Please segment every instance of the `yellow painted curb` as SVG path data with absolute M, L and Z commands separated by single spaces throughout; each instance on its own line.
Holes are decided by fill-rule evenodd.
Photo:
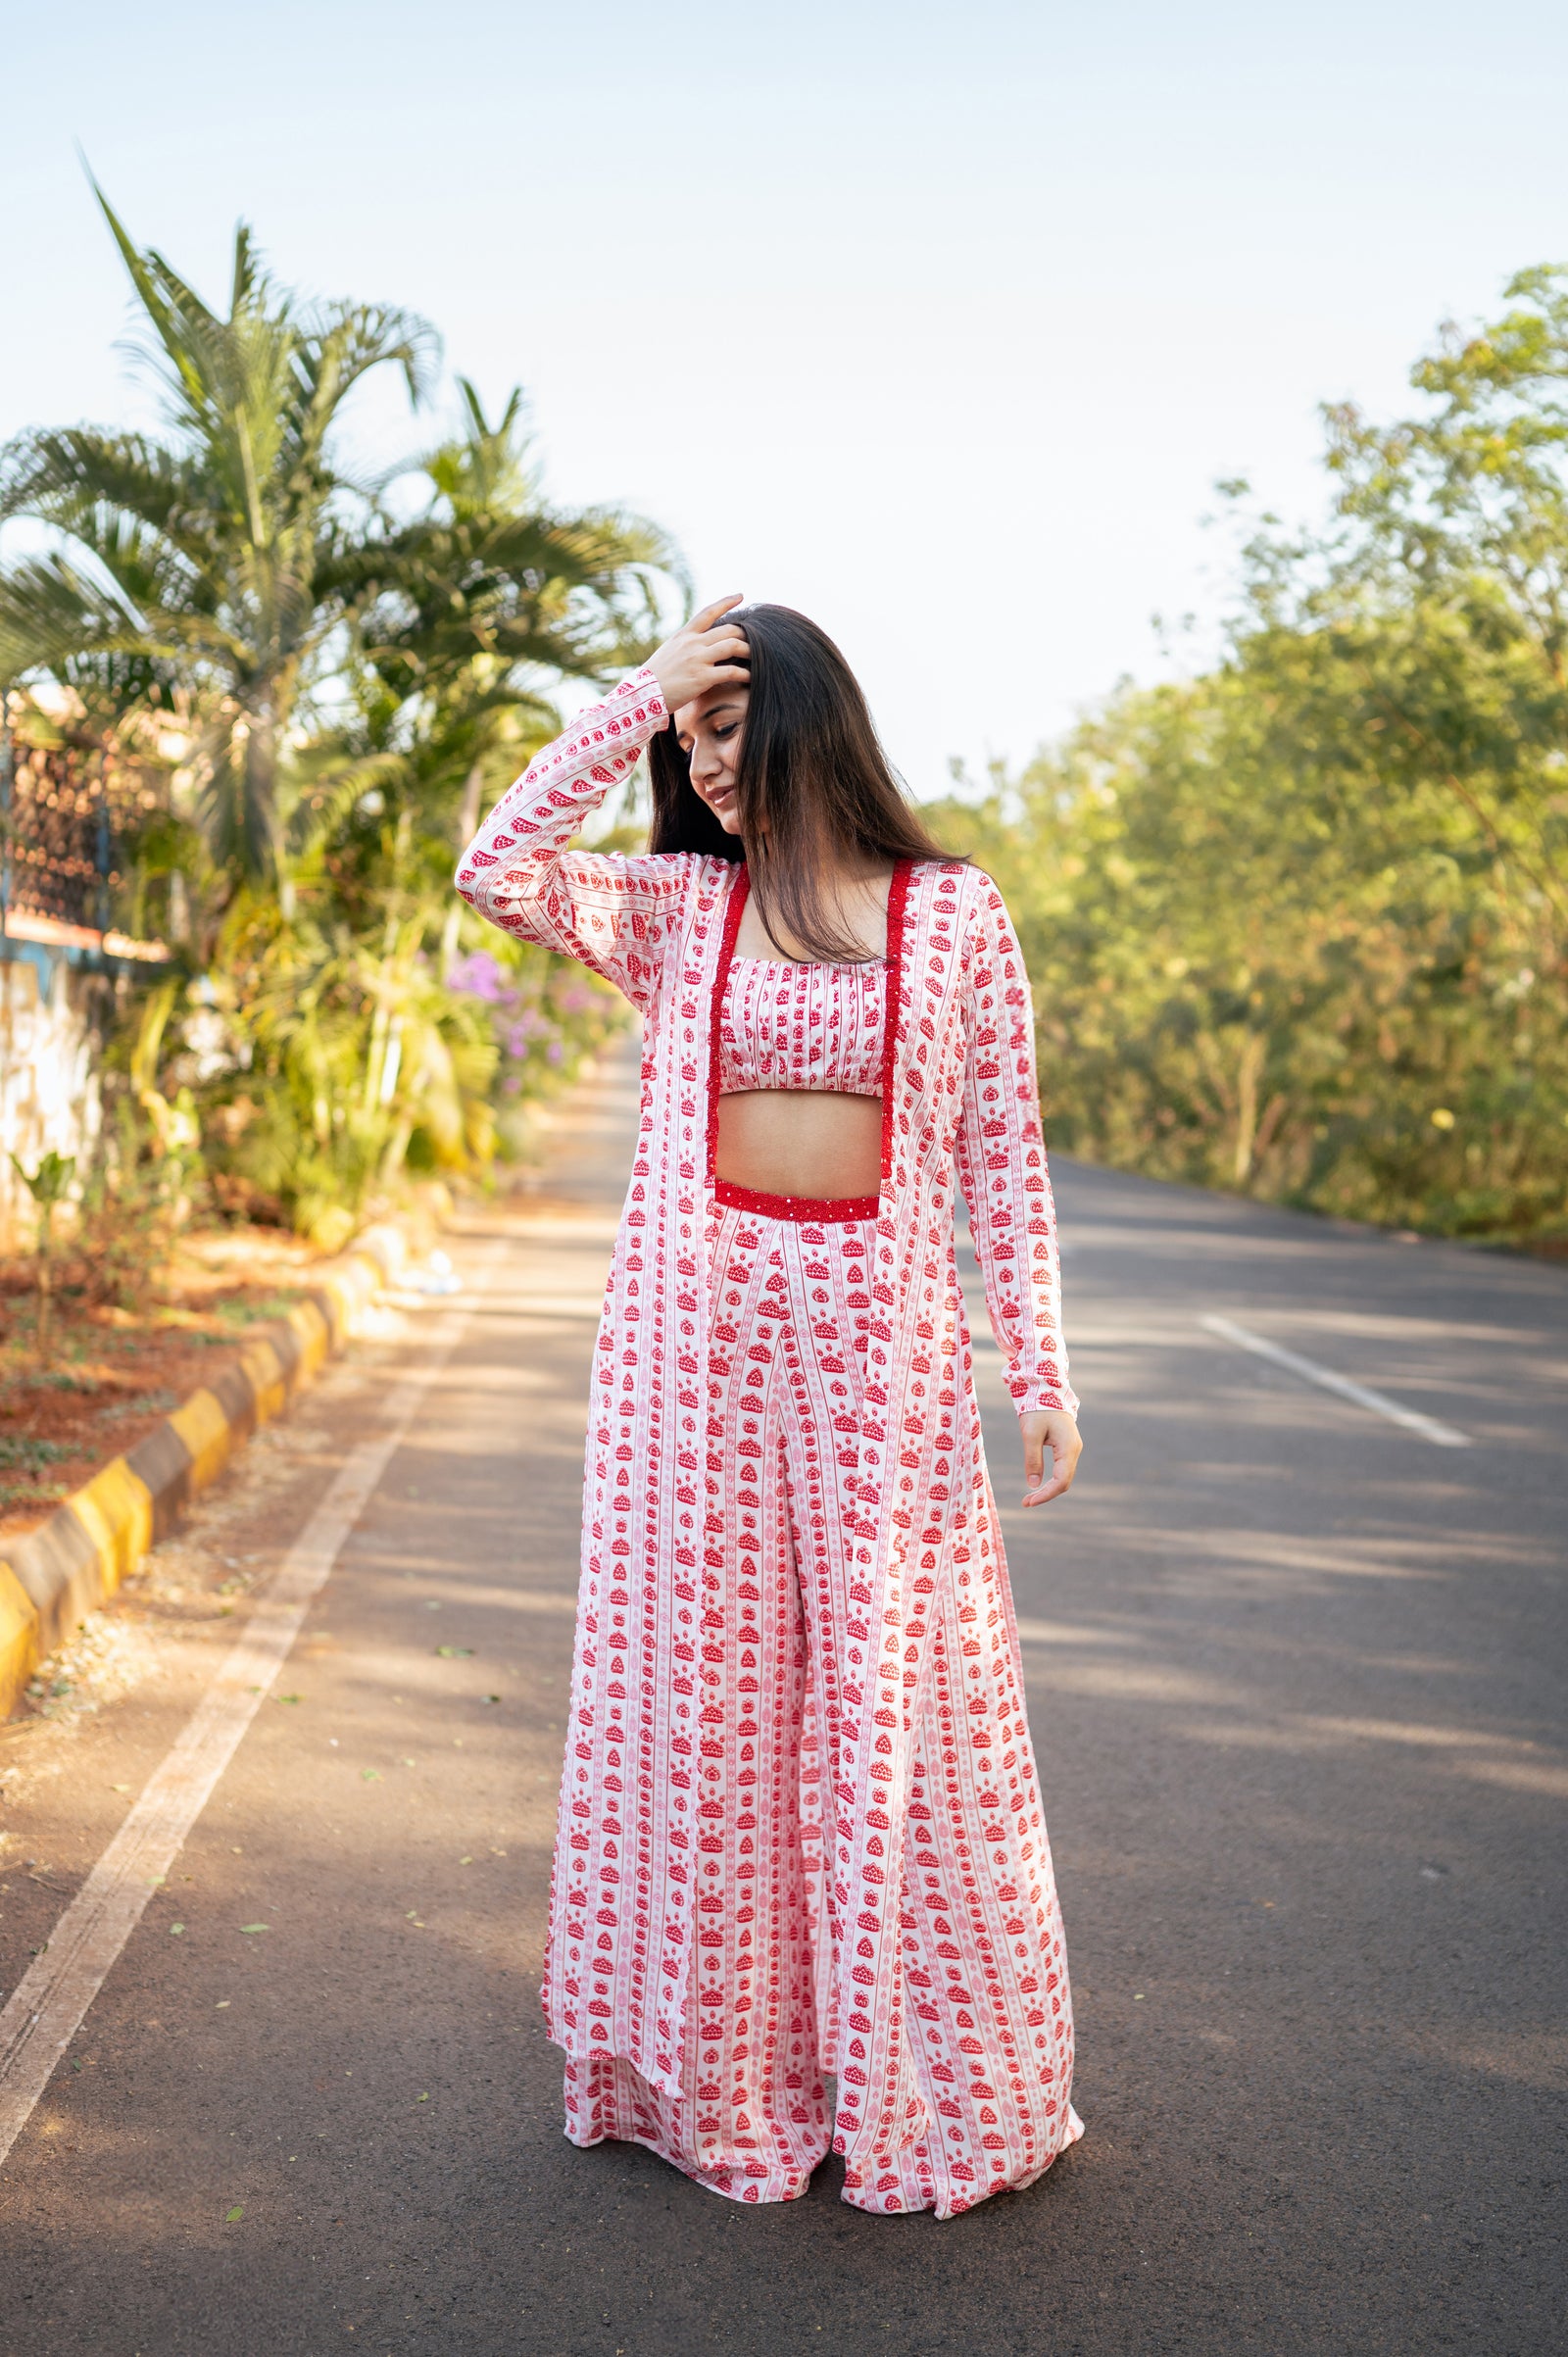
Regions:
M 12 1713 L 38 1662 L 38 1612 L 8 1564 L 0 1561 L 0 1722 Z
M 131 1470 L 123 1457 L 119 1457 L 72 1495 L 68 1502 L 97 1549 L 99 1572 L 105 1596 L 113 1593 L 153 1544 L 153 1502 L 151 1491 Z
M 306 1301 L 289 1312 L 286 1321 L 298 1340 L 301 1349 L 300 1375 L 313 1377 L 331 1351 L 331 1334 L 326 1319 L 315 1301 Z
M 251 1383 L 255 1397 L 258 1425 L 270 1422 L 283 1412 L 287 1402 L 287 1384 L 282 1361 L 270 1344 L 257 1339 L 243 1347 L 238 1354 L 239 1361 Z
M 167 1419 L 188 1450 L 191 1460 L 189 1479 L 193 1489 L 204 1489 L 225 1465 L 233 1445 L 234 1433 L 224 1409 L 211 1391 L 203 1387 Z
M 273 1325 L 276 1343 L 258 1333 L 236 1350 L 229 1369 L 193 1394 L 129 1454 L 116 1458 L 68 1498 L 38 1529 L 10 1545 L 11 1561 L 0 1560 L 0 1720 L 8 1717 L 40 1665 L 88 1611 L 117 1590 L 181 1509 L 189 1495 L 208 1486 L 232 1456 L 246 1432 L 283 1415 L 293 1395 L 353 1333 L 358 1314 L 371 1296 L 395 1278 L 408 1250 L 400 1232 L 384 1224 L 315 1281 L 309 1298 Z
M 335 1273 L 322 1281 L 318 1289 L 326 1294 L 331 1300 L 339 1327 L 346 1331 L 351 1324 L 358 1302 L 357 1292 L 339 1275 Z

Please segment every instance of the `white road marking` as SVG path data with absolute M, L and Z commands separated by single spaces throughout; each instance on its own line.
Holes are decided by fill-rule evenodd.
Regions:
M 1259 1336 L 1223 1316 L 1208 1314 L 1199 1320 L 1203 1328 L 1240 1347 L 1421 1437 L 1433 1445 L 1447 1448 L 1471 1447 L 1471 1438 L 1450 1425 L 1404 1406 L 1380 1392 L 1357 1383 Z
M 467 1308 L 445 1314 L 431 1330 L 420 1366 L 391 1392 L 382 1433 L 361 1445 L 342 1467 L 177 1741 L 155 1772 L 118 1833 L 0 2014 L 0 2164 L 4 2161 L 113 1967 L 248 1729 L 295 1641 L 310 1602 L 320 1589 L 469 1317 Z

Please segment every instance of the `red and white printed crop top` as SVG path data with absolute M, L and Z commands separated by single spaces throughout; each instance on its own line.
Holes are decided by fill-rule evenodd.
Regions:
M 835 963 L 761 958 L 733 958 L 730 963 L 720 1011 L 718 1094 L 764 1090 L 822 1091 L 876 1097 L 882 1096 L 887 959 Z

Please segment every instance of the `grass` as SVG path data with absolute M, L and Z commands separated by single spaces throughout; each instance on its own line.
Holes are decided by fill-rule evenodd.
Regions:
M 34 1482 L 20 1484 L 0 1484 L 0 1514 L 19 1508 L 29 1508 L 42 1503 L 57 1503 L 69 1495 L 67 1488 L 59 1482 L 40 1483 Z
M 154 1413 L 168 1413 L 179 1404 L 178 1397 L 172 1390 L 159 1389 L 137 1397 L 108 1404 L 98 1410 L 100 1421 L 113 1422 Z
M 27 1436 L 0 1435 L 0 1470 L 35 1469 L 47 1464 L 60 1462 L 79 1452 L 68 1446 Z

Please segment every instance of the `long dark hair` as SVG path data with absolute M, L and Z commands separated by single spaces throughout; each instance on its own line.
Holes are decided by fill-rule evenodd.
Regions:
M 823 902 L 822 877 L 830 863 L 844 859 L 950 859 L 912 810 L 878 739 L 863 694 L 836 645 L 809 619 L 786 607 L 764 604 L 736 610 L 724 618 L 745 632 L 750 652 L 750 693 L 737 770 L 738 836 L 727 832 L 691 784 L 688 762 L 670 726 L 652 739 L 649 752 L 654 807 L 648 849 L 656 853 L 693 851 L 746 863 L 763 926 L 776 941 L 781 926 L 814 958 L 830 962 L 858 960 L 865 953 L 834 920 Z

